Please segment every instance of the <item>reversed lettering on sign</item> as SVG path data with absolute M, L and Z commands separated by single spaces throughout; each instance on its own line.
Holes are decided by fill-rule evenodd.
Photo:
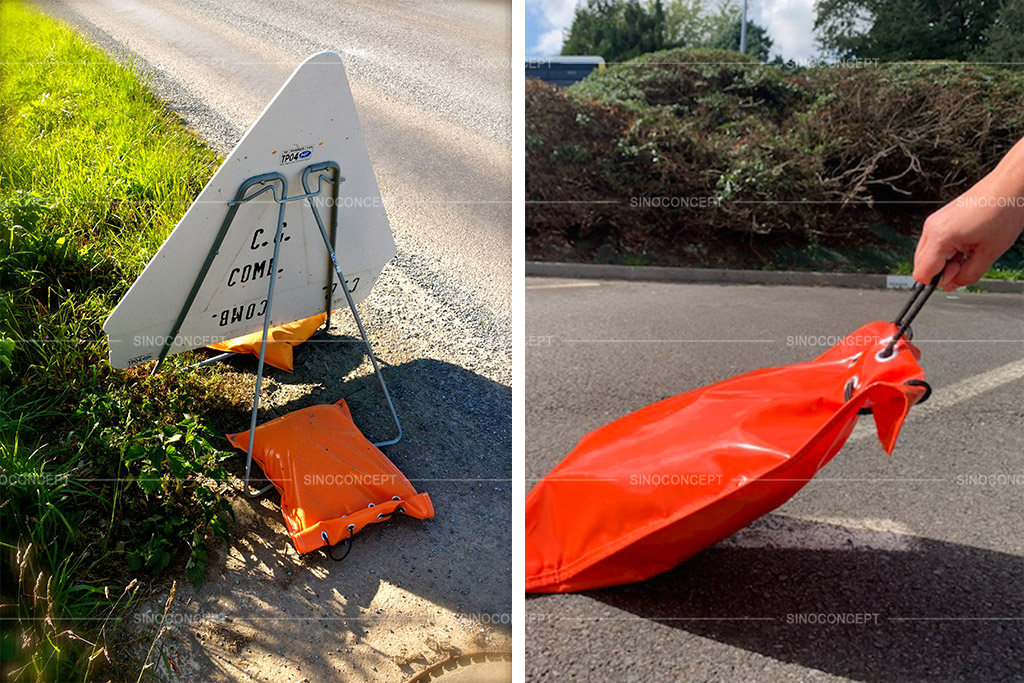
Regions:
M 359 284 L 360 278 L 356 277 L 351 280 L 346 280 L 346 284 L 348 287 L 350 293 L 355 293 L 357 289 Z M 331 287 L 331 294 L 334 294 L 336 292 L 338 283 L 334 280 Z M 325 290 L 327 289 L 326 285 L 320 289 Z M 325 294 L 326 299 L 328 295 Z
M 259 317 L 265 314 L 267 301 L 264 298 L 260 303 L 254 302 L 232 307 L 212 316 L 215 319 L 219 317 L 219 326 L 222 327 L 239 322 L 251 320 L 255 317 Z

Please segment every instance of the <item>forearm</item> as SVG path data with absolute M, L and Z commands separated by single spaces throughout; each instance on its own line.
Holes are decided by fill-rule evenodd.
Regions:
M 991 206 L 1005 209 L 1005 218 L 1018 228 L 1024 226 L 1024 138 L 1016 143 L 991 172 L 968 193 L 978 198 L 987 197 Z
M 918 282 L 927 283 L 938 273 L 943 272 L 941 286 L 947 290 L 977 282 L 985 272 L 1015 241 L 1024 227 L 1024 139 L 1015 144 L 992 171 L 960 196 L 928 217 L 914 259 L 914 277 Z

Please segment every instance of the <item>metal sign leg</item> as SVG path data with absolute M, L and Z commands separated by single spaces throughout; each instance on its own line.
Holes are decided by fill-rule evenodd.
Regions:
M 237 213 L 238 206 L 268 190 L 272 190 L 274 186 L 267 186 L 250 197 L 245 196 L 246 192 L 254 185 L 279 180 L 283 188 L 287 185 L 284 176 L 279 173 L 273 172 L 248 178 L 240 185 L 234 200 L 228 203 L 229 207 L 228 212 L 197 276 L 175 323 L 166 339 L 164 346 L 150 375 L 155 375 L 166 358 L 195 299 L 218 253 L 224 238 Z M 285 196 L 284 189 L 281 196 Z
M 252 492 L 249 485 L 257 417 L 259 407 L 261 386 L 265 363 L 265 357 L 268 340 L 274 291 L 277 278 L 272 272 L 268 288 L 266 312 L 264 317 L 264 321 L 250 424 L 246 468 L 244 483 L 244 493 L 250 497 L 259 497 L 273 488 L 273 483 L 269 483 L 258 491 Z M 279 204 L 279 212 L 275 234 L 273 258 L 272 262 L 277 268 L 284 220 L 285 204 L 282 200 Z M 287 196 L 286 181 L 281 177 L 282 187 L 282 199 Z
M 340 166 L 335 162 L 323 162 L 306 167 L 301 175 L 304 194 L 293 197 L 287 195 L 287 180 L 282 174 L 274 172 L 251 177 L 242 182 L 233 201 L 228 202 L 229 209 L 212 246 L 188 295 L 180 313 L 154 368 L 153 373 L 162 365 L 209 271 L 240 205 L 268 191 L 272 194 L 279 207 L 272 263 L 278 264 L 284 221 L 285 207 L 288 202 L 307 199 L 330 258 L 326 303 L 327 323 L 324 330 L 329 329 L 331 308 L 333 303 L 332 280 L 336 274 L 342 288 L 398 432 L 394 438 L 374 443 L 378 447 L 399 443 L 403 434 L 394 404 L 351 294 L 337 260 L 334 244 L 337 227 L 337 202 L 339 185 L 344 180 L 340 175 Z M 273 482 L 255 491 L 250 485 L 255 434 L 270 326 L 276 278 L 272 276 L 269 282 L 250 424 L 244 484 L 244 495 L 251 497 L 261 496 L 273 488 Z M 320 174 L 316 191 L 310 189 L 308 183 L 309 174 L 332 169 L 334 178 L 327 181 L 333 184 L 330 236 L 313 199 L 321 193 L 324 176 Z M 227 353 L 197 364 L 202 365 L 235 354 Z M 257 183 L 265 186 L 250 196 L 245 195 Z M 275 185 L 265 185 L 271 182 L 281 182 L 281 193 L 278 197 Z
M 343 273 L 338 263 L 335 250 L 313 198 L 315 194 L 310 190 L 308 182 L 309 174 L 330 169 L 334 171 L 334 179 L 329 181 L 336 185 L 333 194 L 335 199 L 334 206 L 337 206 L 337 187 L 343 180 L 340 176 L 340 168 L 337 163 L 329 161 L 311 165 L 304 170 L 302 176 L 303 191 L 307 197 L 312 212 L 336 273 L 357 326 L 396 427 L 397 432 L 395 438 L 373 443 L 378 447 L 396 444 L 401 440 L 403 433 L 397 413 L 366 332 L 358 313 Z M 336 220 L 336 213 L 332 211 L 332 220 Z M 332 232 L 337 227 L 332 224 Z M 328 289 L 329 300 L 332 295 Z

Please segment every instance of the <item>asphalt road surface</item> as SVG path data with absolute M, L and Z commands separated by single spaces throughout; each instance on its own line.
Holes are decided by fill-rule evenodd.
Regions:
M 419 489 L 431 493 L 437 515 L 428 521 L 392 520 L 360 532 L 346 561 L 334 564 L 318 552 L 298 556 L 284 531 L 276 492 L 254 502 L 236 497 L 232 550 L 215 555 L 202 588 L 180 584 L 156 672 L 175 680 L 403 680 L 437 661 L 472 652 L 510 651 L 511 443 L 511 3 L 482 0 L 412 2 L 196 0 L 43 0 L 38 6 L 69 23 L 116 58 L 132 58 L 137 69 L 150 75 L 155 91 L 209 144 L 226 155 L 297 66 L 312 53 L 331 49 L 342 56 L 399 252 L 359 309 L 388 379 L 407 436 L 385 451 Z M 267 372 L 261 421 L 306 405 L 347 399 L 357 424 L 370 436 L 381 436 L 389 426 L 366 359 L 353 340 L 351 316 L 338 312 L 331 337 L 308 342 L 296 350 L 296 373 Z M 225 421 L 245 429 L 256 361 L 238 357 L 220 371 L 238 386 L 238 404 Z M 168 589 L 159 585 L 132 624 L 147 625 L 146 614 L 159 614 Z M 133 653 L 143 659 L 153 635 L 146 626 Z M 244 469 L 244 456 L 231 460 L 235 473 Z
M 578 594 L 527 596 L 527 675 L 535 681 L 1024 681 L 1024 307 L 1021 295 L 935 293 L 913 326 L 933 397 L 910 412 L 892 457 L 887 459 L 869 425 L 861 423 L 844 449 L 801 492 L 774 513 L 669 572 L 642 583 Z M 526 368 L 527 489 L 550 470 L 588 431 L 662 398 L 748 371 L 810 359 L 868 320 L 895 318 L 908 293 L 824 288 L 698 285 L 527 279 Z

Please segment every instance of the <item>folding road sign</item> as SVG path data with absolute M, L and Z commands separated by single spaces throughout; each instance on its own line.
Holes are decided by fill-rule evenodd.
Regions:
M 105 323 L 112 367 L 122 369 L 262 330 L 268 314 L 272 326 L 304 319 L 347 304 L 343 288 L 339 287 L 316 221 L 338 225 L 331 242 L 354 304 L 366 297 L 385 265 L 395 255 L 395 246 L 340 56 L 330 51 L 311 56 L 294 72 L 206 186 Z M 272 312 L 268 300 L 268 283 L 276 278 Z M 274 240 L 280 218 L 280 244 Z
M 260 495 L 274 486 L 273 481 L 254 493 L 249 488 L 261 384 L 271 329 L 323 315 L 344 304 L 350 308 L 398 432 L 394 438 L 371 444 L 372 449 L 400 441 L 402 433 L 395 408 L 355 305 L 365 297 L 396 250 L 340 56 L 330 51 L 311 56 L 294 72 L 195 201 L 105 323 L 112 367 L 125 368 L 156 360 L 154 373 L 169 355 L 225 341 L 257 336 L 259 358 L 248 440 L 245 494 Z M 328 410 L 325 420 L 342 423 L 351 416 Z M 354 443 L 359 439 L 344 424 L 333 426 Z M 317 516 L 317 510 L 305 510 L 303 520 Z

